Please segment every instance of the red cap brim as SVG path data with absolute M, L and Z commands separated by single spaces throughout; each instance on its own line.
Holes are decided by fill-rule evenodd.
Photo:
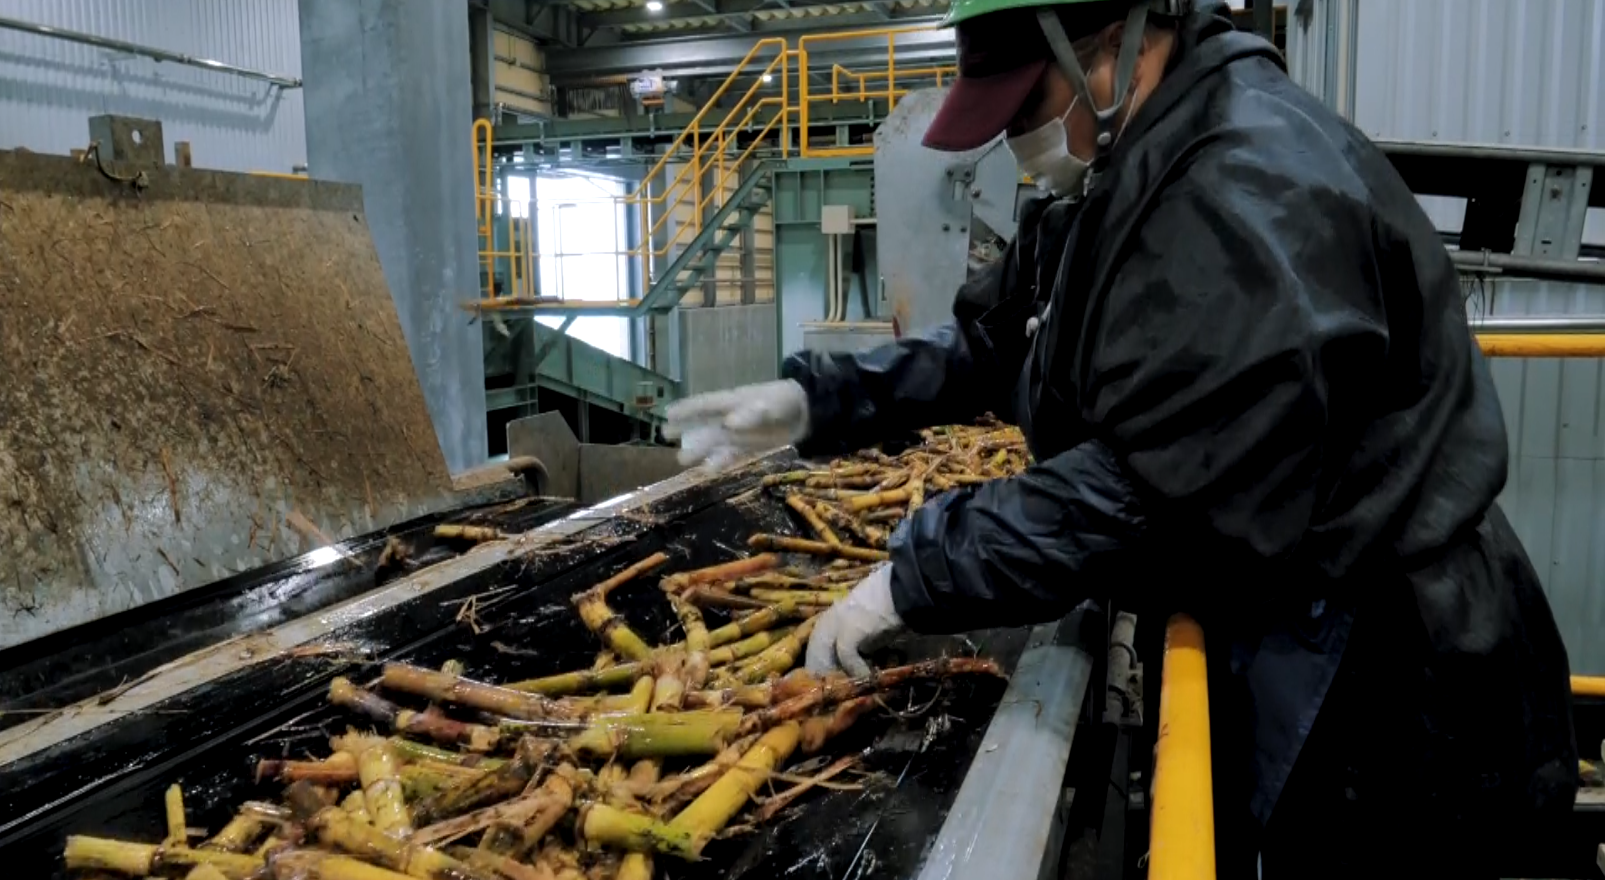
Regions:
M 1046 69 L 1048 61 L 1043 60 L 985 77 L 957 77 L 921 142 L 928 148 L 946 152 L 960 152 L 979 148 L 1003 133 L 1022 107 Z

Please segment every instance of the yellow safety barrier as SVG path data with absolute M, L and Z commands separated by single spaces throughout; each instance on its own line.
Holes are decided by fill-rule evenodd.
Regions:
M 1605 678 L 1590 676 L 1572 675 L 1570 680 L 1572 693 L 1577 696 L 1605 697 Z
M 1215 860 L 1209 716 L 1204 635 L 1198 624 L 1185 614 L 1177 614 L 1167 624 L 1161 689 L 1159 727 L 1152 804 L 1148 880 L 1214 880 Z
M 1529 357 L 1594 358 L 1605 357 L 1605 334 L 1589 333 L 1570 333 L 1550 334 L 1528 333 L 1488 333 L 1475 336 L 1483 353 L 1489 357 Z

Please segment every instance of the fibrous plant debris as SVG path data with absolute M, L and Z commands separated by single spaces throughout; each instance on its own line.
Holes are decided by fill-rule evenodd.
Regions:
M 390 663 L 369 687 L 338 677 L 328 698 L 364 727 L 331 737 L 327 757 L 262 760 L 256 776 L 286 785 L 279 803 L 248 802 L 210 839 L 189 827 L 179 786 L 165 793 L 166 839 L 155 845 L 74 835 L 66 844 L 67 868 L 99 875 L 350 880 L 451 877 L 466 880 L 651 880 L 673 859 L 698 860 L 711 840 L 762 823 L 823 789 L 843 787 L 832 779 L 862 761 L 862 754 L 827 757 L 788 773 L 794 755 L 817 753 L 866 714 L 886 711 L 886 695 L 916 682 L 1001 673 L 995 662 L 977 658 L 937 658 L 855 679 L 815 676 L 796 668 L 816 618 L 886 557 L 888 535 L 930 493 L 1016 473 L 1030 461 L 1018 430 L 991 424 L 927 430 L 924 444 L 890 455 L 877 451 L 763 479 L 762 491 L 778 493 L 814 539 L 754 534 L 750 556 L 695 570 L 676 571 L 668 554 L 653 554 L 572 597 L 576 612 L 603 649 L 591 667 L 536 679 L 495 684 L 467 676 L 458 662 L 437 670 Z M 653 573 L 681 628 L 681 641 L 653 646 L 607 601 L 611 591 Z M 495 540 L 500 534 L 455 525 L 452 538 Z

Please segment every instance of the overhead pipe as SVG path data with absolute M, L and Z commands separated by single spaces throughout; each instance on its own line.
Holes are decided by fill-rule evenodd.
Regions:
M 279 75 L 153 47 L 62 28 L 0 17 L 0 28 L 128 53 L 167 62 L 180 64 L 265 82 L 287 89 L 302 87 L 303 81 L 299 78 Z

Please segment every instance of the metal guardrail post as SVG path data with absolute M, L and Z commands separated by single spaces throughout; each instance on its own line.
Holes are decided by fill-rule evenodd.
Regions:
M 1214 880 L 1215 858 L 1209 717 L 1204 636 L 1198 624 L 1186 614 L 1176 614 L 1167 624 L 1165 641 L 1156 764 L 1153 786 L 1148 880 Z

